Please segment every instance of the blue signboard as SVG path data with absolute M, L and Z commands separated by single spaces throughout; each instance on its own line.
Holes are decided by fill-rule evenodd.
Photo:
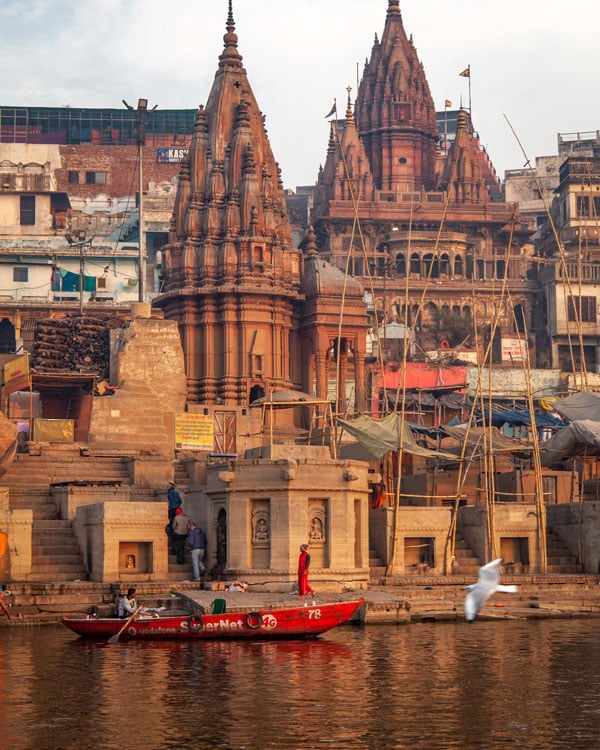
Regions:
M 160 163 L 180 163 L 189 152 L 189 148 L 157 148 L 157 161 Z

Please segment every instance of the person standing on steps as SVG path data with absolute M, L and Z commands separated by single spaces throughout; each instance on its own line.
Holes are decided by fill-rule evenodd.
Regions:
M 310 556 L 308 553 L 308 545 L 303 543 L 300 547 L 300 552 L 298 564 L 298 596 L 303 597 L 309 594 L 315 595 L 314 591 L 308 582 L 308 573 L 310 565 Z
M 175 513 L 176 509 L 182 507 L 182 499 L 180 493 L 176 490 L 174 482 L 169 482 L 168 493 L 167 491 L 168 509 L 168 523 L 172 526 Z
M 207 538 L 205 532 L 198 525 L 191 521 L 189 525 L 190 529 L 188 536 L 188 542 L 191 552 L 193 571 L 193 576 L 195 581 L 199 581 L 206 570 L 204 563 L 207 545 Z
M 189 532 L 189 520 L 180 507 L 178 507 L 175 511 L 172 527 L 173 527 L 173 542 L 178 564 L 184 564 L 185 542 Z

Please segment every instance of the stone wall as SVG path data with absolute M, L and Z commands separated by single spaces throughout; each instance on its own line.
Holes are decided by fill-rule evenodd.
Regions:
M 503 551 L 510 547 L 509 540 L 523 540 L 527 553 L 529 572 L 539 572 L 539 555 L 537 525 L 537 517 L 531 504 L 494 504 L 493 525 L 493 539 L 489 539 L 487 530 L 488 526 L 487 518 L 488 510 L 486 506 L 459 507 L 457 522 L 457 530 L 480 560 L 485 562 L 497 557 L 506 557 Z M 505 559 L 506 563 L 513 561 Z
M 369 574 L 368 524 L 368 464 L 363 462 L 339 461 L 329 458 L 329 450 L 316 447 L 288 445 L 273 446 L 272 454 L 286 457 L 229 459 L 207 467 L 207 482 L 205 488 L 190 491 L 184 502 L 185 512 L 205 529 L 208 537 L 207 563 L 209 568 L 218 567 L 225 578 L 238 577 L 250 583 L 267 579 L 271 587 L 281 585 L 287 591 L 296 579 L 300 543 L 308 543 L 311 556 L 311 581 L 318 591 L 339 591 L 348 585 L 360 588 L 367 585 Z M 226 548 L 221 537 L 224 520 L 226 524 Z
M 7 580 L 27 580 L 32 568 L 32 536 L 33 510 L 16 510 L 10 511 L 0 506 L 0 533 L 7 547 L 0 556 L 0 570 Z
M 600 574 L 600 502 L 594 501 L 586 501 L 582 503 L 574 503 L 551 506 L 547 507 L 547 526 L 555 533 L 568 548 L 572 555 L 576 556 L 583 566 L 585 573 Z
M 103 582 L 121 582 L 135 584 L 144 581 L 166 580 L 168 571 L 168 547 L 165 533 L 166 513 L 165 503 L 123 502 L 114 501 L 81 506 L 77 510 L 74 523 L 75 532 L 91 580 Z
M 446 541 L 451 519 L 451 510 L 447 508 L 414 507 L 400 506 L 397 511 L 396 525 L 394 521 L 395 512 L 393 507 L 372 508 L 369 513 L 369 532 L 371 547 L 391 570 L 392 574 L 398 575 L 424 573 L 439 575 L 444 574 L 444 561 Z M 396 536 L 396 541 L 394 546 L 394 532 Z
M 111 332 L 112 340 L 111 382 L 118 387 L 114 395 L 94 398 L 90 430 L 90 444 L 103 447 L 111 446 L 137 454 L 174 456 L 174 414 L 185 410 L 186 386 L 183 352 L 176 322 L 136 316 L 128 328 Z

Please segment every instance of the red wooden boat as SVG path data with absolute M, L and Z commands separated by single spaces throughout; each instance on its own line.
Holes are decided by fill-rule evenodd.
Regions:
M 294 638 L 315 637 L 349 620 L 364 603 L 364 597 L 357 600 L 250 611 L 234 611 L 217 614 L 186 615 L 147 617 L 142 614 L 129 622 L 119 636 L 121 640 L 259 639 Z M 125 623 L 122 618 L 63 618 L 62 623 L 83 638 L 108 639 L 119 634 Z

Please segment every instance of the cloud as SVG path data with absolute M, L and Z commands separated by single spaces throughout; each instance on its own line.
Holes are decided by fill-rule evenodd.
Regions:
M 503 4 L 470 0 L 452 3 L 447 0 L 404 0 L 400 3 L 406 33 L 412 36 L 438 110 L 446 99 L 468 105 L 468 81 L 457 74 L 470 63 L 473 121 L 498 171 L 523 166 L 523 155 L 503 115 L 510 119 L 531 156 L 555 153 L 557 132 L 597 130 L 600 117 L 600 102 L 589 93 L 596 69 L 596 31 L 600 17 L 600 3 L 572 0 L 567 13 L 562 0 L 504 0 Z M 228 0 L 182 0 L 174 7 L 157 0 L 21 0 L 0 3 L 0 41 L 3 53 L 3 74 L 0 80 L 0 106 L 34 106 L 121 107 L 122 98 L 134 103 L 140 96 L 161 108 L 193 108 L 206 101 L 222 51 Z M 270 140 L 286 186 L 313 183 L 326 154 L 329 131 L 325 116 L 334 97 L 344 103 L 348 84 L 356 95 L 356 82 L 371 51 L 375 33 L 382 36 L 388 0 L 234 0 L 233 7 L 240 52 L 258 103 L 265 114 Z M 585 24 L 579 11 L 585 9 Z

